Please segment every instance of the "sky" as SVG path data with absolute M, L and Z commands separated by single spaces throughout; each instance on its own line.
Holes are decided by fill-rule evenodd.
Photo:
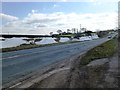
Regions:
M 82 28 L 87 28 L 87 30 L 96 31 L 96 30 L 100 30 L 113 29 L 117 27 L 117 21 L 118 3 L 116 2 L 108 2 L 93 0 L 88 1 L 90 2 L 67 2 L 66 0 L 63 2 L 64 1 L 60 2 L 2 2 L 2 11 L 0 12 L 0 16 L 2 19 L 2 23 L 0 23 L 0 27 L 3 27 L 0 29 L 2 29 L 0 33 L 4 33 L 23 34 L 49 34 L 50 32 L 57 33 L 56 31 L 59 29 L 60 29 L 63 31 L 67 31 L 67 29 L 78 28 L 79 30 L 80 26 L 80 23 Z

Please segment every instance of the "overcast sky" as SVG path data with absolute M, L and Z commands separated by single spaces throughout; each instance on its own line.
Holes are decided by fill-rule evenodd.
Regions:
M 89 0 L 89 2 L 68 2 L 65 0 L 63 1 L 65 2 L 2 2 L 2 10 L 0 13 L 0 17 L 2 17 L 2 23 L 0 23 L 0 25 L 2 28 L 2 33 L 8 33 L 27 34 L 48 34 L 51 32 L 56 33 L 57 30 L 60 29 L 63 31 L 65 31 L 68 29 L 74 28 L 78 28 L 79 29 L 80 24 L 89 30 L 95 31 L 99 29 L 100 30 L 112 29 L 116 27 L 117 27 L 117 21 L 118 3 L 116 2 L 106 2 L 94 0 Z

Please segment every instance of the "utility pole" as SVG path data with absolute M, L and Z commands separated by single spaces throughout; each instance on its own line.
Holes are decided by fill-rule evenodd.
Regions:
M 80 26 L 80 31 L 79 31 L 81 34 L 81 23 Z

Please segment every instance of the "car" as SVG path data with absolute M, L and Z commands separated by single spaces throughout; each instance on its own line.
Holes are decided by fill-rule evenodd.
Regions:
M 112 36 L 108 36 L 109 39 L 113 37 Z

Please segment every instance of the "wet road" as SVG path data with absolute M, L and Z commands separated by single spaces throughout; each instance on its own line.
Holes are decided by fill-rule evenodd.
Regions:
M 32 72 L 49 65 L 56 62 L 63 60 L 72 56 L 76 54 L 81 53 L 84 51 L 86 51 L 104 42 L 108 40 L 108 38 L 102 38 L 102 39 L 87 41 L 83 42 L 75 43 L 60 45 L 44 47 L 31 49 L 25 50 L 16 51 L 4 53 L 2 53 L 2 74 L 3 84 L 5 84 L 9 82 L 17 79 L 30 72 Z

